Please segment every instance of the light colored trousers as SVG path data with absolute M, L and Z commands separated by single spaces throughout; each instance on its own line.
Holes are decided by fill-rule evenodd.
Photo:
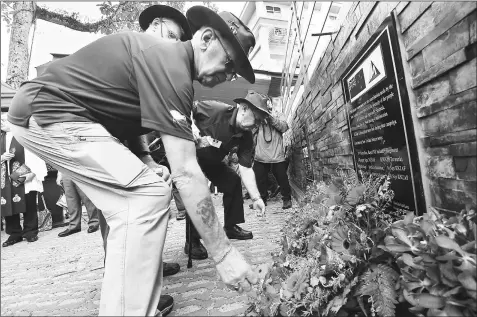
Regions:
M 154 316 L 162 288 L 162 256 L 169 216 L 169 206 L 171 199 L 171 192 L 169 186 L 114 137 L 100 124 L 89 122 L 68 122 L 51 124 L 40 128 L 32 116 L 28 128 L 11 125 L 12 133 L 21 144 L 73 180 L 103 213 L 110 230 L 107 240 L 108 250 L 102 287 L 99 316 Z

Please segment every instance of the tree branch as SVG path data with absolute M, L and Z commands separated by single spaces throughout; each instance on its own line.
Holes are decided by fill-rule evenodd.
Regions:
M 51 11 L 44 7 L 36 6 L 35 14 L 36 18 L 50 22 L 56 24 L 64 26 L 73 30 L 83 32 L 96 33 L 104 27 L 109 26 L 115 22 L 116 16 L 121 9 L 124 4 L 120 3 L 115 10 L 109 17 L 105 18 L 93 23 L 86 22 L 82 22 L 77 19 L 75 13 L 71 14 L 65 14 L 57 12 Z

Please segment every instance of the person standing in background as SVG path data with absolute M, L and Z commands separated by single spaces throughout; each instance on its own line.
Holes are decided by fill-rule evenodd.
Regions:
M 47 174 L 47 170 L 45 162 L 19 144 L 15 138 L 11 135 L 9 124 L 6 120 L 6 116 L 2 111 L 1 119 L 1 214 L 5 220 L 5 231 L 9 236 L 2 246 L 7 247 L 22 241 L 34 242 L 38 240 L 38 229 L 37 194 L 43 192 L 43 181 Z M 30 172 L 25 174 L 19 174 L 18 171 L 26 168 L 23 166 L 27 166 Z M 23 228 L 21 224 L 20 213 L 23 213 Z
M 254 163 L 253 168 L 256 176 L 258 188 L 261 196 L 265 202 L 269 198 L 268 191 L 268 176 L 270 169 L 278 183 L 282 197 L 283 203 L 282 209 L 287 209 L 292 207 L 291 196 L 291 187 L 290 187 L 287 173 L 288 163 L 285 157 L 285 153 L 283 145 L 283 135 L 289 128 L 285 118 L 272 103 L 269 97 L 268 106 L 271 113 L 270 117 L 258 127 Z
M 61 172 L 58 171 L 57 180 L 57 184 L 63 188 L 65 194 L 69 216 L 69 224 L 68 229 L 59 233 L 58 237 L 65 237 L 81 231 L 82 207 L 82 201 L 87 211 L 89 220 L 87 233 L 92 233 L 97 231 L 99 227 L 99 223 L 98 216 L 99 210 L 91 201 L 71 179 L 63 176 Z

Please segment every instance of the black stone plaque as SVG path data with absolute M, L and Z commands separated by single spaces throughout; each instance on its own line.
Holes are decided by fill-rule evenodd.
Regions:
M 397 37 L 392 17 L 388 17 L 362 50 L 342 77 L 342 84 L 346 101 L 348 105 L 347 114 L 356 171 L 360 170 L 367 173 L 391 174 L 391 186 L 395 193 L 394 208 L 397 209 L 422 213 L 422 187 L 419 173 L 415 140 L 410 113 L 409 104 L 397 41 Z

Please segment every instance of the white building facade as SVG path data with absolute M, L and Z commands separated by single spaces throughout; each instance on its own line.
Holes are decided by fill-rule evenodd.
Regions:
M 252 66 L 256 70 L 278 73 L 284 72 L 296 77 L 306 69 L 307 77 L 311 76 L 332 36 L 310 36 L 312 34 L 338 31 L 343 18 L 347 13 L 351 3 L 343 2 L 314 2 L 292 1 L 287 2 L 261 1 L 253 2 L 246 2 L 239 18 L 249 27 L 256 37 L 256 46 L 249 56 Z M 292 108 L 288 106 L 289 111 L 294 109 L 306 80 L 299 80 L 298 83 L 282 90 L 281 97 L 284 97 L 284 102 L 293 104 Z M 303 43 L 303 50 L 299 49 Z

